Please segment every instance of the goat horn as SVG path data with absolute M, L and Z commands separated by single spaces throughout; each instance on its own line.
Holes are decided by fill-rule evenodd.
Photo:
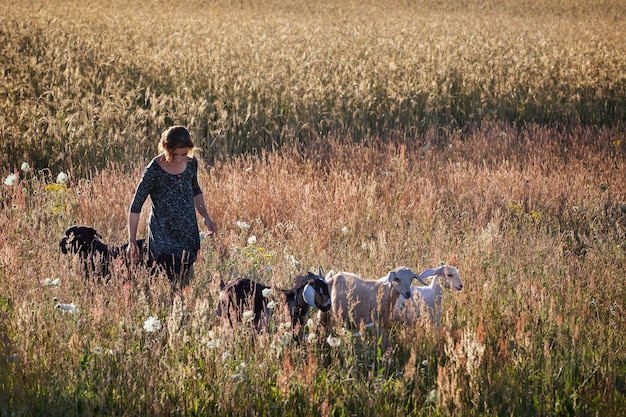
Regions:
M 420 283 L 421 283 L 426 286 L 428 286 L 428 285 L 424 280 L 424 278 L 434 275 L 435 275 L 439 272 L 435 269 L 427 269 L 421 273 L 416 277 Z

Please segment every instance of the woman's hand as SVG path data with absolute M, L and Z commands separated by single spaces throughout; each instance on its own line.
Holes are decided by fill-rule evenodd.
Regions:
M 214 235 L 214 234 L 217 230 L 215 223 L 214 223 L 208 216 L 204 218 L 204 223 L 207 228 L 208 231 L 207 236 L 210 237 Z
M 136 241 L 130 241 L 127 248 L 127 253 L 128 257 L 131 261 L 132 264 L 138 264 L 140 260 L 140 253 L 138 245 Z

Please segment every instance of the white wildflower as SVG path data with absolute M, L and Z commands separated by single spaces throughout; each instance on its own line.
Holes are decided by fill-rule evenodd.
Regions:
M 344 226 L 341 230 L 342 234 L 344 234 L 344 235 L 348 233 L 349 231 L 348 227 L 346 226 Z
M 269 298 L 272 294 L 273 292 L 271 288 L 266 288 L 262 290 L 262 294 L 264 298 Z
M 236 224 L 239 228 L 245 230 L 250 228 L 250 224 L 246 223 L 248 222 L 241 221 L 237 221 Z
M 67 313 L 74 314 L 77 310 L 76 304 L 72 303 L 67 304 L 61 303 L 57 303 L 59 304 L 56 304 L 55 308 Z
M 333 347 L 337 347 L 340 346 L 341 342 L 342 341 L 338 338 L 334 338 L 336 337 L 329 336 L 326 340 L 329 346 Z
M 220 347 L 221 343 L 220 339 L 214 339 L 209 341 L 208 340 L 207 346 L 212 349 Z
M 248 245 L 252 245 L 256 244 L 257 240 L 256 236 L 255 235 L 251 235 L 248 239 L 247 241 Z
M 267 308 L 270 309 L 274 309 L 276 307 L 277 303 L 273 300 L 271 301 L 267 304 Z
M 300 265 L 300 262 L 292 255 L 288 255 L 287 258 L 291 265 L 296 267 Z
M 279 329 L 284 331 L 285 330 L 290 330 L 291 328 L 291 323 L 289 322 L 285 322 L 280 324 Z
M 317 339 L 317 334 L 315 333 L 309 333 L 306 338 L 308 342 L 312 343 L 313 342 Z
M 150 316 L 144 323 L 143 327 L 146 332 L 152 333 L 157 331 L 161 329 L 161 324 L 160 320 L 156 317 L 154 316 Z
M 67 174 L 63 172 L 60 172 L 57 176 L 56 182 L 61 184 L 65 184 L 67 182 L 68 178 Z
M 5 178 L 4 184 L 8 186 L 12 186 L 17 180 L 17 175 L 14 173 L 10 174 Z
M 222 353 L 222 361 L 225 362 L 229 360 L 232 356 L 229 351 L 226 351 Z
M 31 170 L 30 166 L 27 162 L 23 162 L 21 165 L 21 170 L 25 172 L 27 172 Z
M 254 312 L 250 310 L 245 310 L 243 314 L 243 317 L 245 321 L 251 321 L 254 317 Z
M 311 329 L 315 327 L 315 323 L 312 318 L 309 318 L 307 321 L 306 325 L 308 329 Z
M 60 285 L 60 278 L 50 279 L 52 278 L 45 278 L 44 281 L 44 285 L 48 287 L 56 287 Z

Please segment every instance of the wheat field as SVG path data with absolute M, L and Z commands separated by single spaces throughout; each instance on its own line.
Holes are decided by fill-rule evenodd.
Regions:
M 5 75 L 0 88 L 0 231 L 0 416 L 272 415 L 289 416 L 475 416 L 622 415 L 626 407 L 626 246 L 626 114 L 626 6 L 619 1 L 391 1 L 374 2 L 192 1 L 176 4 L 165 1 L 8 1 L 0 3 L 0 65 Z M 458 267 L 465 289 L 444 294 L 442 326 L 435 330 L 426 319 L 411 327 L 396 325 L 391 332 L 392 347 L 388 352 L 364 329 L 317 327 L 313 310 L 303 343 L 295 344 L 278 313 L 265 333 L 255 333 L 247 323 L 232 329 L 221 326 L 215 311 L 219 280 L 247 276 L 283 289 L 290 287 L 295 275 L 318 268 L 351 271 L 373 280 L 402 264 L 419 271 L 446 262 Z M 138 269 L 130 281 L 124 265 L 114 263 L 108 283 L 85 280 L 77 258 L 60 253 L 58 240 L 73 223 L 94 226 L 110 244 L 126 241 L 126 216 L 134 189 L 162 131 L 172 123 L 188 125 L 198 145 L 199 181 L 219 233 L 204 241 L 192 284 L 173 294 L 166 279 Z M 146 207 L 139 232 L 146 234 Z

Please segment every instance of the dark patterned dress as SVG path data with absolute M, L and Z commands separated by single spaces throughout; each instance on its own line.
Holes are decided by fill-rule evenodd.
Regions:
M 194 197 L 202 192 L 197 179 L 198 163 L 196 157 L 188 158 L 186 170 L 176 175 L 167 172 L 160 167 L 156 156 L 146 168 L 138 186 L 130 208 L 131 213 L 140 213 L 143 205 L 149 195 L 151 199 L 151 210 L 149 220 L 149 249 L 153 257 L 157 260 L 165 255 L 174 257 L 186 263 L 191 263 L 195 262 L 200 244 L 199 231 L 194 203 Z

